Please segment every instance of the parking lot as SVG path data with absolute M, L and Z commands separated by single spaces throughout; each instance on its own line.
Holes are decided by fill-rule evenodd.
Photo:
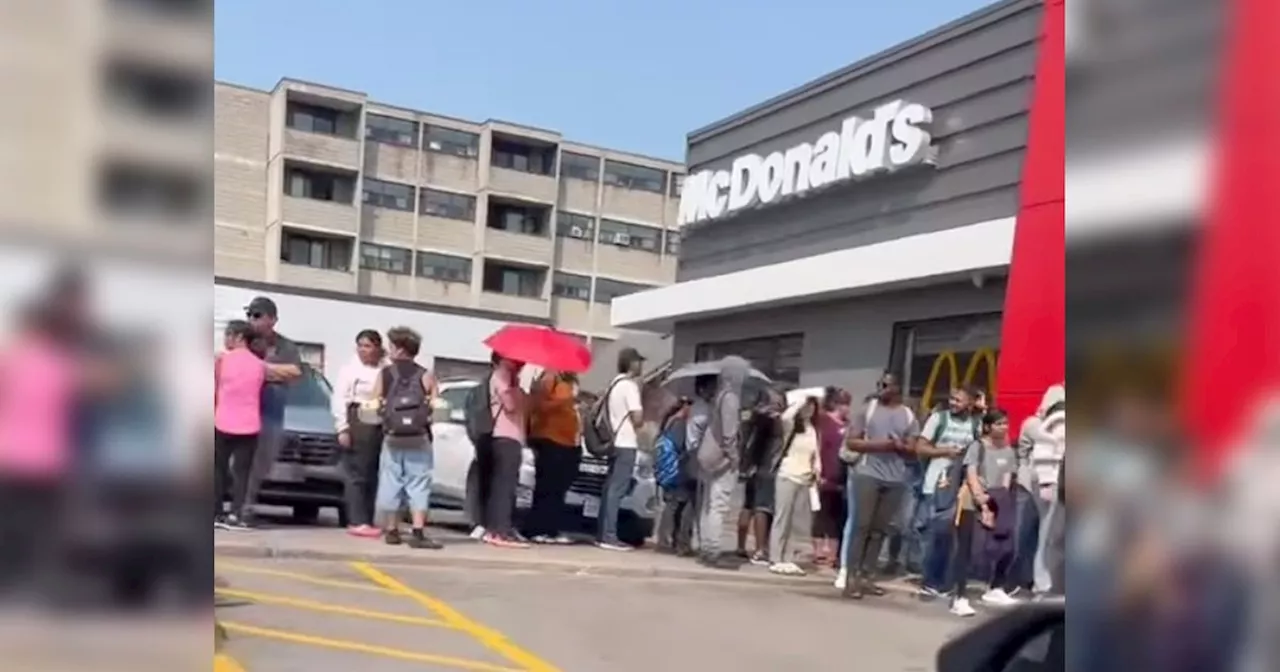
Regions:
M 728 669 L 747 672 L 795 668 L 818 671 L 860 668 L 888 672 L 931 671 L 935 648 L 966 624 L 902 595 L 853 604 L 840 600 L 829 587 L 728 584 L 715 581 L 563 575 L 530 570 L 436 568 L 360 563 L 239 559 L 218 561 L 218 572 L 230 586 L 221 590 L 218 617 L 229 634 L 225 672 L 306 672 L 358 668 L 365 672 L 421 670 L 633 671 Z

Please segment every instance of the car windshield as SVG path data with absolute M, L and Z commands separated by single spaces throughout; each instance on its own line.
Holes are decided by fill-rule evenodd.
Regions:
M 307 364 L 303 364 L 301 378 L 286 386 L 287 393 L 286 404 L 292 406 L 319 407 L 329 407 L 331 395 L 331 386 L 323 375 Z

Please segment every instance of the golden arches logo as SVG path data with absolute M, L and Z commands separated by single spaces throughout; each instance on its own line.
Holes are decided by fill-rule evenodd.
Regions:
M 988 383 L 990 387 L 987 391 L 989 404 L 993 403 L 996 395 L 995 385 L 997 366 L 997 355 L 992 348 L 979 348 L 970 356 L 963 378 L 959 374 L 960 370 L 955 351 L 945 350 L 939 353 L 935 359 L 925 383 L 920 401 L 920 413 L 927 414 L 931 409 L 930 403 L 944 367 L 948 369 L 948 389 L 970 385 L 973 381 L 982 364 L 986 363 Z

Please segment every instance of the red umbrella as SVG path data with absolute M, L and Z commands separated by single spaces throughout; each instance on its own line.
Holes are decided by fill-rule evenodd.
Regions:
M 559 371 L 578 373 L 587 371 L 591 367 L 592 357 L 590 350 L 575 336 L 548 328 L 528 325 L 506 325 L 484 341 L 485 345 L 503 357 Z

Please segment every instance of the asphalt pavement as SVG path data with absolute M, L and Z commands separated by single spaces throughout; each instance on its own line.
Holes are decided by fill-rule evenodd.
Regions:
M 364 672 L 447 670 L 558 672 L 626 672 L 730 670 L 737 672 L 773 672 L 784 669 L 896 672 L 929 672 L 938 645 L 970 624 L 949 616 L 940 604 L 922 604 L 903 591 L 856 603 L 840 599 L 828 583 L 802 581 L 793 583 L 722 581 L 712 577 L 684 578 L 569 573 L 501 567 L 416 566 L 386 562 L 219 557 L 218 574 L 226 580 L 217 614 L 229 634 L 221 669 L 254 672 L 321 672 L 356 668 Z

